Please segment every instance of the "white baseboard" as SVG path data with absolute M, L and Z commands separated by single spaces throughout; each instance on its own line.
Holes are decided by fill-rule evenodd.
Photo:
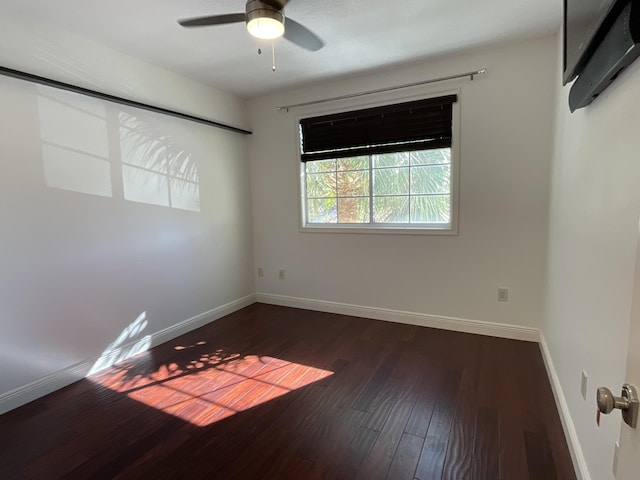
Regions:
M 80 380 L 86 376 L 101 355 L 95 357 L 68 367 L 26 385 L 0 395 L 0 415 L 21 406 Z M 159 345 L 205 325 L 256 302 L 256 294 L 251 294 L 210 310 L 150 335 L 150 343 L 149 348 Z M 133 341 L 120 347 L 125 350 L 133 346 L 137 342 Z
M 89 361 L 76 364 L 37 380 L 33 382 L 0 395 L 0 415 L 19 407 L 39 398 L 71 384 L 83 378 L 91 367 L 92 363 Z
M 160 331 L 154 334 L 152 340 L 152 347 L 164 343 L 195 329 L 199 328 L 256 302 L 256 294 L 251 294 L 223 305 L 198 315 Z
M 256 293 L 257 301 L 263 303 L 353 316 L 393 322 L 483 335 L 511 339 L 538 342 L 539 336 L 538 329 L 483 321 L 431 315 L 418 313 L 348 304 L 261 293 Z
M 540 348 L 552 389 L 555 400 L 575 471 L 579 480 L 591 480 L 591 478 L 581 447 L 563 390 L 552 360 L 544 335 L 540 331 L 539 338 L 539 342 Z

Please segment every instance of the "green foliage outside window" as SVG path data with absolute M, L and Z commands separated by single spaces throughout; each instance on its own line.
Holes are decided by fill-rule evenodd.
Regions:
M 451 148 L 437 149 L 325 160 L 310 161 L 305 164 L 306 214 L 308 224 L 448 224 L 451 218 Z

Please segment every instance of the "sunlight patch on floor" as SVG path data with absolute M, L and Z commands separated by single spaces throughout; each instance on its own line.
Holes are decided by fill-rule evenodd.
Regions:
M 130 398 L 201 427 L 206 426 L 284 395 L 330 376 L 333 372 L 266 356 L 228 354 L 216 349 L 216 352 L 192 355 L 187 359 L 161 365 L 157 368 L 145 369 L 134 363 L 116 365 L 91 377 L 93 381 L 112 390 L 125 394 Z M 176 351 L 187 351 L 191 347 L 197 350 L 198 344 L 188 347 L 175 347 Z

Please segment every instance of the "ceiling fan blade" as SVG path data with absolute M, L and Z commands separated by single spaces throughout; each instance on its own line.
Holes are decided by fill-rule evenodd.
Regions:
M 282 10 L 286 5 L 289 1 L 290 0 L 261 0 L 263 4 L 264 3 L 278 10 Z
M 244 13 L 235 13 L 233 14 L 228 14 L 208 16 L 178 20 L 179 24 L 184 27 L 189 27 L 208 26 L 244 22 L 246 17 Z
M 284 38 L 301 47 L 311 51 L 318 51 L 324 46 L 324 42 L 316 35 L 307 28 L 287 16 L 285 19 L 285 27 Z

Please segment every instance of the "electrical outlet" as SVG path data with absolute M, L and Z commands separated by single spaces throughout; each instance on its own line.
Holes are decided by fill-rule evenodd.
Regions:
M 615 442 L 614 450 L 613 463 L 612 468 L 612 472 L 615 478 L 617 476 L 617 472 L 619 455 L 619 442 Z
M 506 288 L 498 288 L 498 302 L 507 302 L 508 300 L 508 289 Z
M 584 400 L 586 400 L 587 395 L 588 381 L 588 376 L 585 370 L 582 371 L 581 380 L 581 393 Z
M 279 278 L 280 280 L 284 280 L 285 278 L 285 271 L 284 269 L 280 269 L 279 272 Z
M 264 271 L 263 267 L 258 267 L 257 270 L 257 276 L 261 278 L 264 277 Z

